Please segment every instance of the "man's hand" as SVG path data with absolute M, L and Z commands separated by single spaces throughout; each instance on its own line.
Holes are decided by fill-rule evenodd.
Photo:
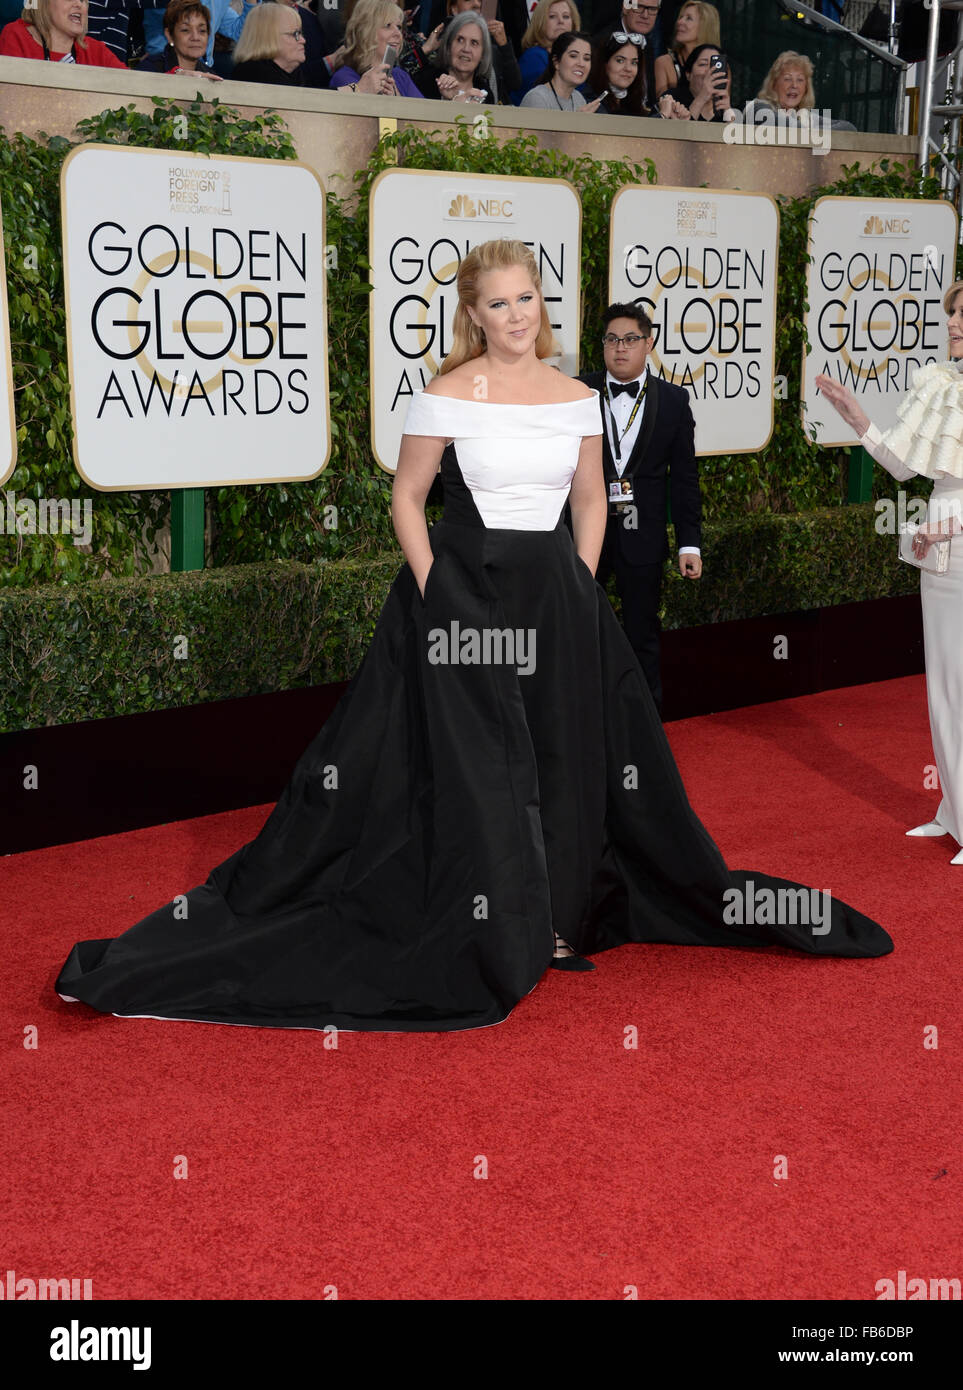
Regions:
M 681 575 L 686 578 L 697 579 L 701 577 L 703 565 L 701 556 L 693 553 L 679 553 L 679 567 Z

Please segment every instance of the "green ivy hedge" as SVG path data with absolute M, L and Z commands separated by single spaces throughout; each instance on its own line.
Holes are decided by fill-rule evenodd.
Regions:
M 356 671 L 401 558 L 397 549 L 364 559 L 309 563 L 281 560 L 177 574 L 0 589 L 0 629 L 5 635 L 5 678 L 0 686 L 0 731 L 116 716 L 344 680 Z M 876 535 L 872 504 L 794 514 L 748 517 L 707 524 L 705 539 L 705 576 L 697 582 L 685 580 L 669 567 L 663 618 L 666 627 L 680 627 L 877 598 L 916 590 L 917 571 L 895 559 L 895 539 Z
M 327 193 L 327 236 L 338 257 L 328 276 L 332 457 L 326 470 L 312 482 L 213 488 L 206 494 L 212 541 L 211 565 L 220 567 L 273 559 L 311 562 L 377 555 L 393 543 L 389 505 L 390 479 L 372 461 L 366 391 L 368 367 L 368 191 L 375 176 L 396 161 L 408 167 L 567 178 L 577 187 L 583 204 L 582 280 L 583 298 L 582 368 L 600 368 L 597 322 L 606 301 L 609 214 L 613 197 L 623 182 L 657 182 L 656 165 L 574 158 L 539 148 L 534 136 L 521 134 L 505 143 L 476 138 L 472 126 L 462 121 L 444 133 L 407 130 L 385 138 L 350 190 Z M 72 461 L 60 239 L 59 171 L 72 143 L 59 136 L 39 141 L 0 133 L 0 159 L 19 448 L 18 468 L 5 486 L 19 497 L 92 498 L 93 542 L 89 554 L 61 535 L 19 537 L 0 534 L 0 588 L 145 574 L 151 567 L 151 550 L 170 513 L 169 492 L 95 493 L 76 475 Z M 846 500 L 847 451 L 819 451 L 806 439 L 800 422 L 798 395 L 808 215 L 814 198 L 826 193 L 877 196 L 939 197 L 937 181 L 885 160 L 871 173 L 848 167 L 843 178 L 798 200 L 782 198 L 776 370 L 787 378 L 788 396 L 776 402 L 776 431 L 761 454 L 702 459 L 705 514 L 708 522 L 840 504 Z M 250 119 L 200 95 L 190 104 L 155 98 L 149 115 L 125 106 L 78 123 L 83 141 L 290 159 L 296 150 L 281 117 L 271 111 Z M 876 469 L 876 495 L 892 495 L 893 481 Z M 327 529 L 325 507 L 338 507 L 338 527 Z

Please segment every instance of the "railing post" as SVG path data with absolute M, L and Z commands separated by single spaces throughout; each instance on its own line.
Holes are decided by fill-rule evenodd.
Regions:
M 179 572 L 205 569 L 205 490 L 201 488 L 183 488 L 171 492 L 171 572 Z

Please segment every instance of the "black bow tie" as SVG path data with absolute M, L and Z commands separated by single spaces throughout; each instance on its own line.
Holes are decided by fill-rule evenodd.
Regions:
M 610 394 L 613 399 L 623 392 L 627 393 L 633 398 L 637 396 L 639 391 L 639 382 L 637 380 L 626 383 L 618 383 L 613 381 L 609 383 Z

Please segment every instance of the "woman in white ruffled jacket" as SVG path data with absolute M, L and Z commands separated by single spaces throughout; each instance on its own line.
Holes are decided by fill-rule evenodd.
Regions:
M 860 435 L 859 442 L 897 481 L 920 475 L 934 480 L 926 523 L 914 540 L 915 553 L 922 558 L 934 541 L 963 532 L 963 280 L 949 288 L 943 302 L 948 318 L 950 362 L 928 364 L 915 374 L 912 388 L 898 409 L 898 421 L 885 435 L 871 422 L 848 389 L 825 375 L 816 376 L 816 384 L 844 420 Z M 950 836 L 963 847 L 963 540 L 951 541 L 949 569 L 943 573 L 921 570 L 921 587 L 927 691 L 932 740 L 942 797 L 935 819 L 906 832 L 912 836 Z M 963 866 L 963 848 L 950 862 Z

